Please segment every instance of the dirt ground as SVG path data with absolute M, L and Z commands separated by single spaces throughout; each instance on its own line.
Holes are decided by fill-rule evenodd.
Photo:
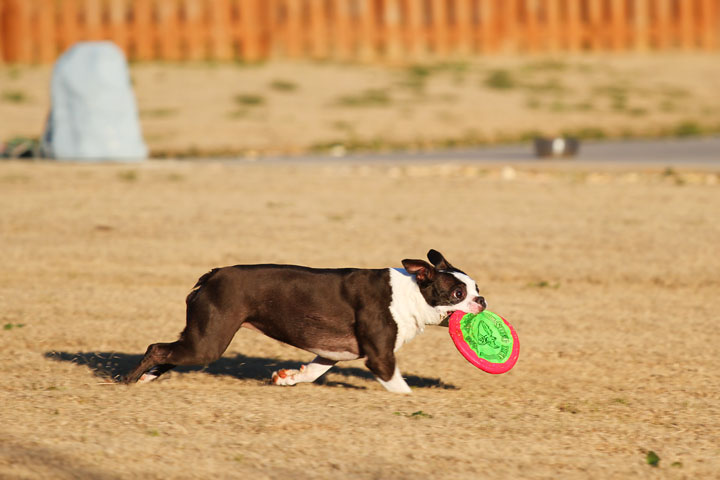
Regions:
M 1 162 L 0 167 L 0 359 L 0 478 L 240 478 L 244 479 L 427 478 L 713 478 L 719 470 L 720 386 L 718 373 L 720 258 L 718 254 L 720 173 L 622 167 L 611 169 L 452 165 L 271 165 L 244 163 L 158 161 L 135 166 Z M 429 248 L 436 248 L 477 280 L 492 309 L 508 318 L 518 330 L 522 352 L 514 370 L 495 377 L 473 368 L 455 349 L 445 328 L 432 327 L 399 351 L 399 365 L 414 393 L 408 396 L 387 393 L 359 361 L 340 363 L 318 383 L 279 388 L 268 382 L 272 370 L 310 360 L 312 355 L 246 330 L 239 333 L 222 359 L 209 367 L 176 371 L 163 381 L 129 387 L 107 381 L 129 370 L 151 342 L 174 340 L 184 324 L 184 299 L 197 278 L 214 266 L 266 262 L 365 267 L 399 266 L 401 258 L 422 258 Z M 661 459 L 655 468 L 646 462 L 649 450 Z
M 257 65 L 221 64 L 134 64 L 130 67 L 145 139 L 154 155 L 255 155 L 330 150 L 336 154 L 358 149 L 431 148 L 515 140 L 540 134 L 547 135 L 566 133 L 584 136 L 624 136 L 693 135 L 720 131 L 720 60 L 718 54 L 684 54 L 505 57 L 399 66 L 372 66 L 334 63 L 278 62 Z M 50 67 L 0 66 L 0 142 L 19 136 L 39 137 L 49 108 Z

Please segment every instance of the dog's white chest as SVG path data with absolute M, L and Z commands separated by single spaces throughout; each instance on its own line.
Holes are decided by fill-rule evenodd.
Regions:
M 414 277 L 402 269 L 391 268 L 390 273 L 390 282 L 392 293 L 392 297 L 389 309 L 398 329 L 398 333 L 394 350 L 396 351 L 404 344 L 410 341 L 418 334 L 423 332 L 426 325 L 437 325 L 442 321 L 443 313 L 439 312 L 427 303 L 421 293 Z

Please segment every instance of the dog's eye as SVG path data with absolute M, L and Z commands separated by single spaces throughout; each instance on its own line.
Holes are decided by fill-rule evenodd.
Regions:
M 464 294 L 462 290 L 463 289 L 456 289 L 453 293 L 453 297 L 457 299 L 459 299 L 463 298 Z

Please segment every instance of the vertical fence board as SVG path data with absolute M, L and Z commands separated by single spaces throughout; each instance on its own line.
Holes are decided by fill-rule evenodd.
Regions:
M 680 17 L 679 21 L 680 25 L 680 44 L 683 49 L 691 49 L 694 45 L 693 17 L 693 1 L 684 0 L 679 2 L 679 11 Z
M 207 40 L 206 32 L 203 14 L 204 12 L 200 0 L 184 0 L 182 4 L 184 15 L 183 27 L 181 31 L 182 37 L 182 43 L 181 47 L 183 58 L 192 61 L 203 60 L 207 58 L 206 44 Z
M 702 47 L 706 50 L 713 50 L 718 48 L 718 30 L 720 30 L 720 15 L 717 2 L 713 0 L 702 0 L 701 6 L 702 30 Z
M 30 28 L 29 3 L 25 0 L 5 0 L 4 5 L 4 18 L 0 25 L 4 39 L 4 57 L 9 62 L 28 63 L 32 61 L 31 54 L 31 47 L 29 39 Z
M 323 0 L 309 0 L 310 28 L 310 48 L 311 56 L 318 59 L 326 56 L 328 50 L 327 45 L 326 21 Z
M 559 19 L 560 9 L 559 0 L 546 0 L 545 4 L 546 20 L 545 34 L 547 41 L 545 45 L 546 50 L 551 53 L 554 53 L 560 50 L 560 17 Z
M 35 1 L 35 21 L 37 36 L 37 61 L 44 63 L 49 63 L 53 61 L 57 55 L 56 24 L 55 10 L 47 0 L 44 0 L 39 2 Z
M 472 50 L 472 24 L 470 0 L 458 0 L 455 2 L 454 15 L 454 24 L 451 25 L 452 29 L 456 34 L 456 38 L 453 44 L 453 50 L 461 56 L 466 56 L 470 54 Z
M 446 6 L 444 0 L 432 0 L 431 5 L 431 13 L 430 17 L 431 21 L 432 50 L 434 55 L 443 55 L 447 53 L 448 49 L 447 24 L 446 22 L 447 14 Z
M 385 0 L 384 3 L 382 13 L 384 36 L 384 46 L 385 44 L 384 54 L 386 58 L 392 61 L 396 61 L 400 59 L 402 55 L 402 42 L 400 24 L 400 9 L 399 0 Z
M 634 6 L 633 31 L 633 44 L 636 51 L 646 51 L 649 45 L 648 38 L 649 29 L 648 28 L 648 16 L 649 8 L 648 0 L 636 0 Z
M 332 52 L 333 57 L 339 60 L 347 60 L 351 58 L 351 27 L 349 7 L 349 2 L 346 0 L 333 0 L 333 11 L 334 17 L 332 22 L 333 32 L 333 37 L 335 40 Z
M 489 54 L 496 51 L 499 37 L 498 20 L 501 17 L 498 15 L 499 7 L 496 0 L 479 0 L 478 6 L 479 24 L 481 31 L 481 46 L 480 51 L 485 54 Z
M 152 6 L 149 0 L 132 0 L 132 24 L 130 30 L 132 33 L 132 40 L 130 43 L 130 55 L 133 59 L 144 61 L 156 58 L 155 51 L 155 40 L 151 26 L 152 16 Z
M 216 60 L 229 60 L 233 57 L 232 44 L 232 38 L 230 32 L 230 20 L 229 16 L 230 10 L 230 5 L 228 0 L 216 0 L 207 3 L 208 11 L 208 31 L 210 32 L 209 45 L 209 57 Z
M 406 32 L 406 45 L 412 59 L 419 60 L 426 54 L 427 48 L 427 42 L 424 19 L 424 12 L 422 2 L 417 0 L 408 0 L 405 5 L 406 9 L 406 21 L 407 25 Z
M 360 0 L 359 5 L 359 10 L 358 14 L 361 22 L 359 44 L 360 42 L 359 55 L 359 59 L 366 62 L 374 59 L 376 55 L 376 12 L 373 0 Z
M 253 62 L 257 61 L 261 58 L 260 31 L 260 26 L 258 20 L 260 11 L 257 0 L 241 0 L 240 5 L 240 24 L 241 28 L 240 33 L 241 53 L 241 57 L 245 60 Z

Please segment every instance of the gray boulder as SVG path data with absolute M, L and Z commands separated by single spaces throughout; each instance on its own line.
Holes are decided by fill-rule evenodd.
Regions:
M 136 103 L 130 80 L 128 66 L 122 51 L 113 42 L 83 42 L 77 44 L 64 53 L 56 62 L 51 80 L 51 107 L 42 141 L 44 155 L 61 160 L 112 160 L 137 161 L 147 158 L 147 149 L 142 136 Z

